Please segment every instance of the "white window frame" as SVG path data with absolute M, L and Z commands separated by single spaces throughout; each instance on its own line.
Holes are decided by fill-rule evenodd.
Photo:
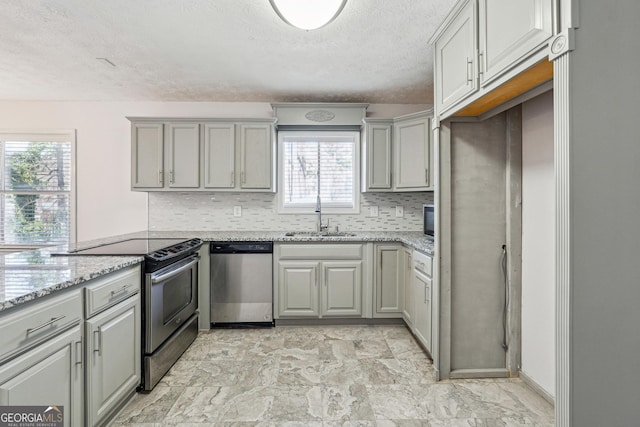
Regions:
M 70 224 L 69 243 L 77 243 L 77 195 L 76 156 L 77 134 L 76 129 L 13 130 L 0 130 L 0 141 L 48 142 L 71 142 L 71 148 L 70 181 L 69 206 L 70 210 L 69 215 Z M 0 253 L 14 252 L 22 250 L 26 250 L 52 246 L 52 244 L 46 244 L 20 245 L 0 243 Z
M 311 130 L 309 131 L 278 131 L 278 178 L 279 182 L 277 195 L 278 203 L 278 213 L 283 214 L 311 214 L 315 215 L 316 204 L 312 203 L 307 205 L 293 207 L 285 206 L 284 181 L 284 137 L 307 137 L 320 133 L 324 136 L 347 136 L 353 139 L 354 148 L 353 165 L 353 207 L 333 207 L 322 204 L 321 208 L 323 214 L 360 214 L 360 144 L 361 136 L 359 131 L 325 131 Z

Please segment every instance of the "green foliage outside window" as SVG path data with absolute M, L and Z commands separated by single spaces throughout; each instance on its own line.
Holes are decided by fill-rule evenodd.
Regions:
M 22 194 L 11 194 L 15 204 L 13 232 L 19 241 L 25 243 L 37 241 L 53 241 L 66 227 L 66 209 L 59 210 L 46 208 L 47 198 L 43 198 L 41 194 L 26 193 L 29 191 L 39 191 L 45 189 L 49 191 L 65 191 L 65 185 L 63 159 L 64 155 L 63 148 L 60 144 L 37 142 L 30 143 L 26 149 L 13 151 L 7 154 L 5 159 L 10 173 L 10 186 L 13 192 L 26 192 Z M 60 197 L 56 204 L 65 204 L 65 197 Z

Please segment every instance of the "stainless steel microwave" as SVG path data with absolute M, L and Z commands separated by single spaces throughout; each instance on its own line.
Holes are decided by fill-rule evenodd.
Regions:
M 423 215 L 424 233 L 425 235 L 434 236 L 434 204 L 423 204 Z

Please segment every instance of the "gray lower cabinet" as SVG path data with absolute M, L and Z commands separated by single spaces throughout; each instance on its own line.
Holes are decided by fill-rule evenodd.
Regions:
M 403 282 L 402 286 L 404 287 L 404 302 L 402 311 L 402 315 L 405 322 L 411 329 L 412 325 L 415 308 L 413 284 L 412 263 L 412 250 L 403 246 L 403 255 L 402 259 L 403 263 L 402 267 L 403 271 Z
M 413 333 L 423 346 L 430 352 L 432 348 L 432 283 L 432 258 L 417 251 L 414 251 L 412 256 L 413 260 L 413 273 L 412 278 L 413 286 L 414 309 L 412 327 Z
M 276 244 L 274 251 L 274 310 L 278 318 L 362 317 L 363 312 L 362 304 L 363 286 L 363 244 Z
M 277 301 L 279 308 L 276 312 L 283 317 L 318 317 L 320 313 L 318 302 L 318 280 L 319 262 L 295 261 L 280 261 L 278 264 L 278 280 L 277 285 L 278 297 Z
M 278 265 L 278 313 L 280 317 L 303 317 L 360 316 L 362 312 L 362 261 L 351 261 L 328 261 L 320 262 L 298 261 L 280 261 Z
M 431 297 L 432 279 L 418 271 L 414 271 L 414 275 L 413 279 L 414 283 L 415 312 L 415 316 L 413 324 L 414 328 L 414 334 L 427 350 L 431 351 Z
M 86 331 L 87 389 L 87 425 L 93 426 L 98 424 L 123 402 L 136 388 L 140 382 L 140 298 L 136 295 L 85 322 Z
M 85 288 L 86 313 L 88 318 L 85 322 L 86 378 L 87 395 L 86 406 L 86 425 L 94 426 L 103 424 L 135 390 L 140 383 L 141 375 L 141 330 L 140 267 L 135 267 L 117 272 L 96 280 Z
M 16 359 L 0 368 L 0 405 L 29 405 L 56 406 L 63 410 L 64 427 L 79 426 L 83 425 L 83 382 L 82 333 L 79 325 L 66 332 L 45 342 Z
M 323 275 L 323 287 L 321 292 L 323 296 L 322 303 L 322 316 L 358 316 L 362 315 L 362 261 L 351 261 L 328 261 L 322 263 Z
M 394 244 L 375 244 L 375 261 L 374 265 L 375 273 L 375 310 L 374 317 L 400 317 L 403 310 L 404 302 L 404 288 L 403 249 L 402 245 Z
M 27 308 L 5 314 L 0 317 L 0 390 L 0 405 L 29 405 L 56 406 L 63 409 L 64 426 L 83 426 L 84 367 L 83 350 L 83 336 L 81 326 L 81 295 L 79 291 L 71 291 L 55 297 L 46 297 L 43 301 L 31 304 Z

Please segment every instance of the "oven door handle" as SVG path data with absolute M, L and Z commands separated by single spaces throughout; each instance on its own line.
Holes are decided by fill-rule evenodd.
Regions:
M 167 272 L 159 275 L 151 274 L 151 283 L 154 284 L 165 281 L 173 277 L 178 275 L 184 271 L 190 269 L 193 265 L 198 263 L 200 258 L 199 256 L 191 257 L 191 261 Z

